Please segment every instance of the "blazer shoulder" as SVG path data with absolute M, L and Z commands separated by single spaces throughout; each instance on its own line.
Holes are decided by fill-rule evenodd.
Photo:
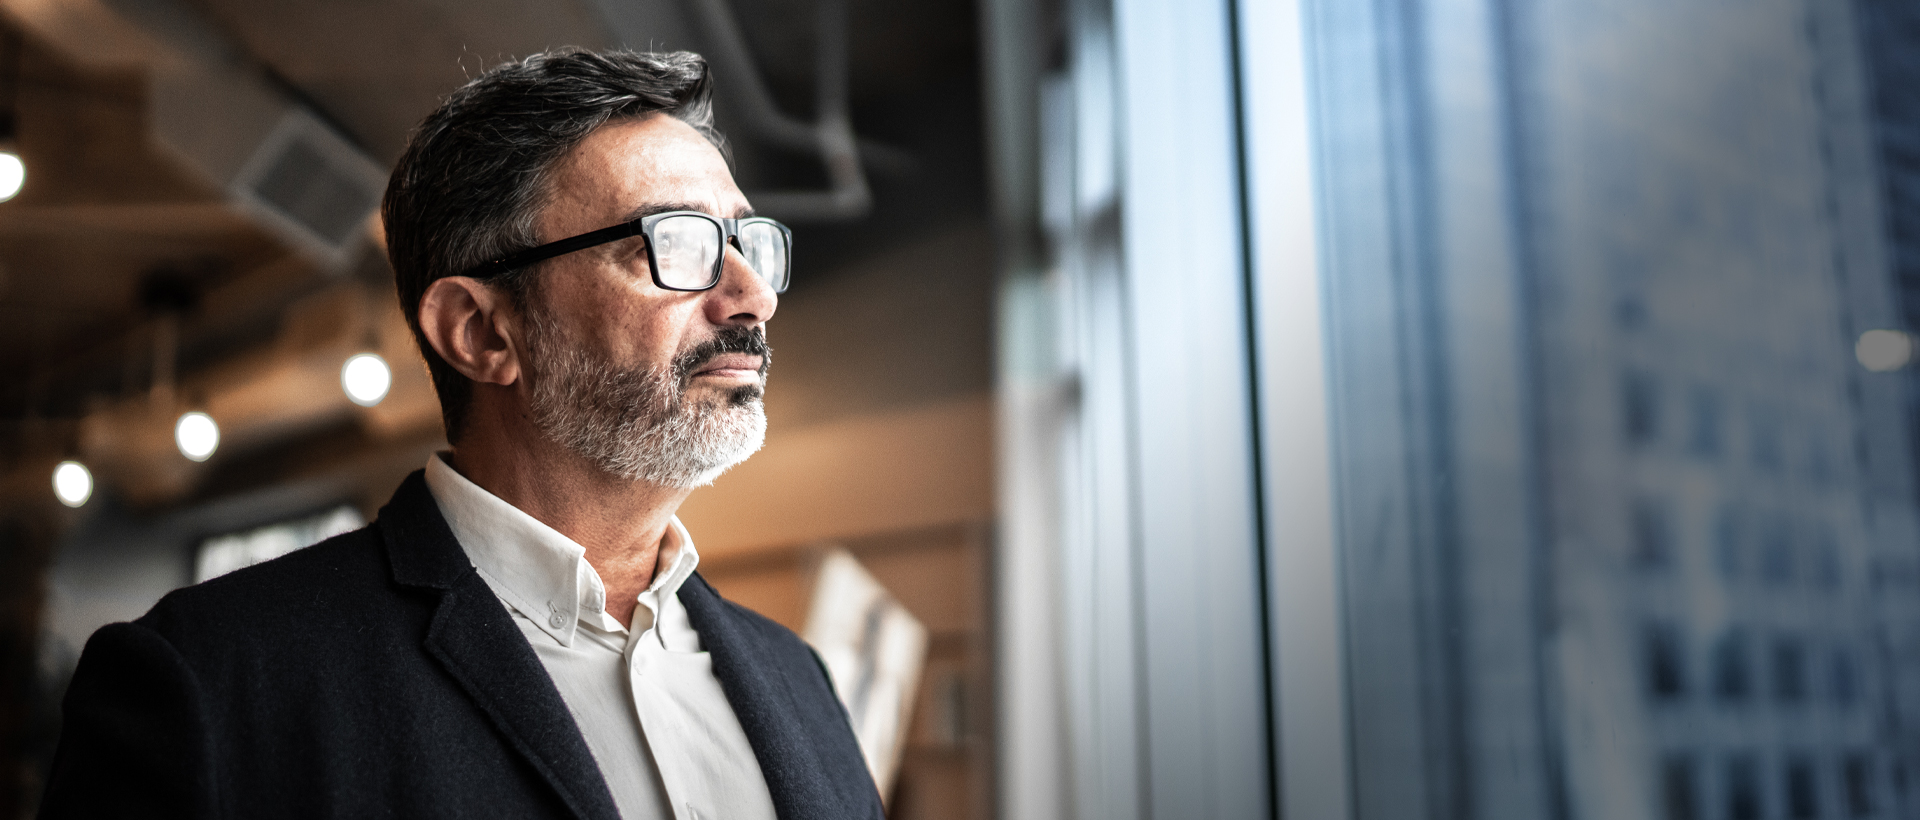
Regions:
M 330 538 L 312 546 L 169 593 L 136 622 L 177 642 L 194 637 L 216 640 L 238 638 L 250 632 L 280 630 L 304 620 L 308 631 L 317 623 L 341 622 L 341 616 L 371 606 L 392 595 L 392 582 L 384 544 L 377 528 L 370 526 Z

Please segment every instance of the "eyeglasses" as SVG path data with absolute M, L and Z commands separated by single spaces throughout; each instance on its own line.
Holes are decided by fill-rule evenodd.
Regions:
M 672 211 L 647 216 L 626 223 L 551 242 L 477 265 L 464 274 L 481 280 L 562 255 L 636 236 L 643 236 L 653 283 L 666 290 L 697 291 L 712 289 L 721 279 L 726 245 L 733 244 L 751 269 L 777 293 L 784 293 L 791 279 L 791 234 L 787 227 L 763 216 L 738 219 L 721 218 L 694 211 Z

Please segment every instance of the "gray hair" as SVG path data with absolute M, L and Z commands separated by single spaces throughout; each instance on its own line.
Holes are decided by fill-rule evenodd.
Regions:
M 692 53 L 591 52 L 571 47 L 544 52 L 495 67 L 458 88 L 416 128 L 391 177 L 381 209 L 400 304 L 432 376 L 449 440 L 458 439 L 471 401 L 473 384 L 443 360 L 422 335 L 418 308 L 428 286 L 437 279 L 458 275 L 483 262 L 540 244 L 533 225 L 548 200 L 551 174 L 558 160 L 600 126 L 614 120 L 661 112 L 687 123 L 725 152 L 724 141 L 712 125 L 711 84 L 704 58 Z M 491 279 L 516 306 L 525 306 L 536 265 Z

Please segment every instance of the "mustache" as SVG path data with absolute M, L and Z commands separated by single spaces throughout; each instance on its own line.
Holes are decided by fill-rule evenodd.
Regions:
M 767 374 L 772 360 L 771 349 L 766 340 L 764 328 L 759 325 L 751 328 L 737 327 L 723 328 L 712 338 L 676 357 L 673 364 L 673 372 L 676 380 L 683 389 L 687 385 L 693 373 L 716 356 L 735 353 L 755 355 L 761 357 L 761 364 L 758 371 L 763 380 Z

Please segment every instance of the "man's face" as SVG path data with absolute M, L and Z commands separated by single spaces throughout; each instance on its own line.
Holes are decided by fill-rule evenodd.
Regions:
M 642 239 L 637 237 L 553 259 L 539 272 L 527 312 L 528 401 L 536 424 L 549 436 L 615 475 L 672 486 L 700 486 L 757 449 L 765 434 L 760 400 L 768 361 L 763 325 L 776 308 L 776 294 L 729 248 L 720 284 L 705 292 L 660 290 L 652 281 Z M 659 115 L 604 125 L 568 154 L 555 169 L 549 203 L 535 225 L 540 241 L 551 241 L 628 221 L 645 211 L 694 210 L 722 217 L 747 216 L 748 207 L 717 150 L 687 124 Z

